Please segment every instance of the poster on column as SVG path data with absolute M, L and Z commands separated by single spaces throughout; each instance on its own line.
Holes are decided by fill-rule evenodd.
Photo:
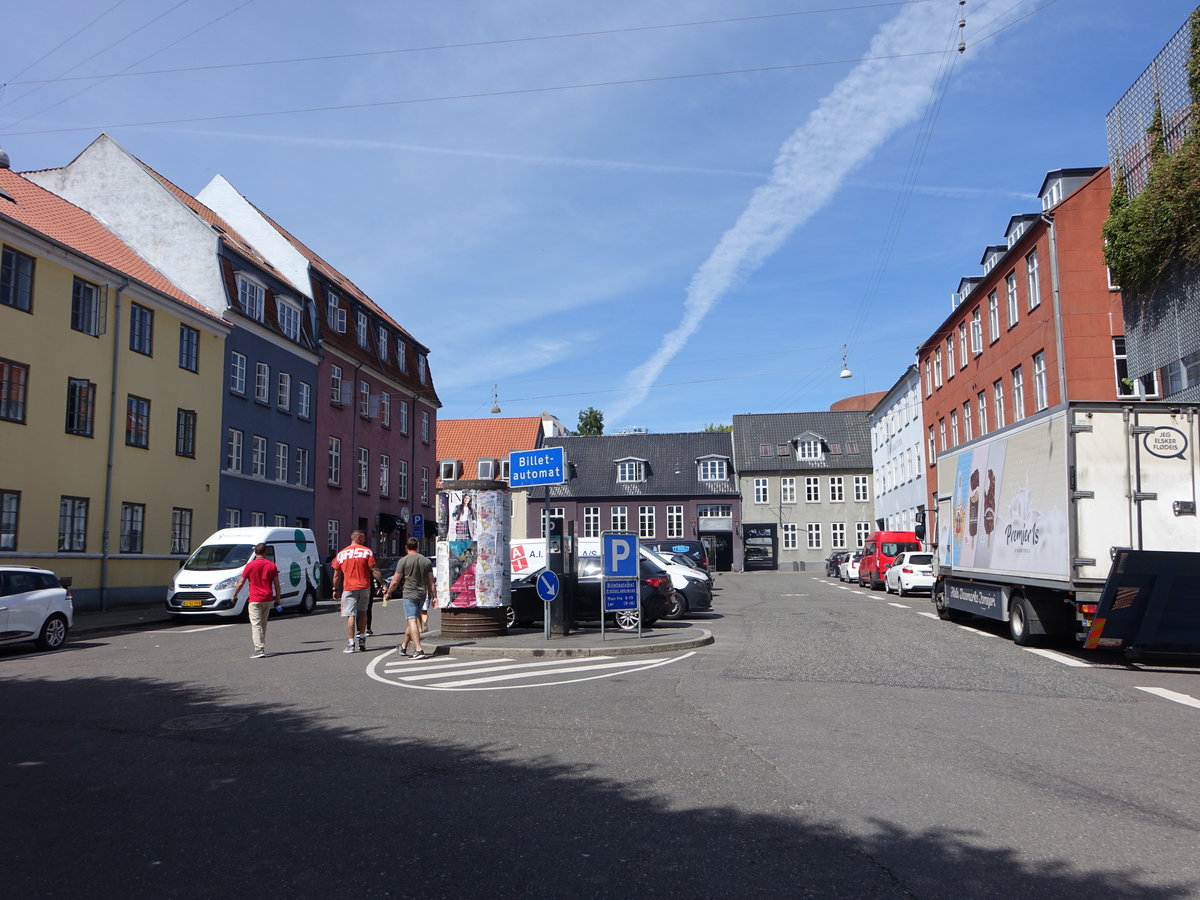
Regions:
M 445 560 L 439 559 L 439 569 L 444 565 L 449 586 L 449 606 L 460 607 L 493 608 L 503 606 L 507 550 L 499 551 L 506 545 L 507 523 L 507 507 L 504 493 L 498 491 L 452 490 L 446 492 L 448 504 L 448 541 L 444 542 Z

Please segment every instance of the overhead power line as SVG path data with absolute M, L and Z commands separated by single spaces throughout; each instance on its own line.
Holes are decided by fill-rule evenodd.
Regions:
M 131 72 L 124 70 L 113 73 L 64 77 L 66 73 L 46 79 L 9 80 L 7 86 L 49 84 L 69 81 L 140 77 L 231 69 L 286 65 L 437 51 L 611 35 L 778 19 L 792 17 L 848 12 L 927 2 L 932 0 L 889 0 L 889 1 L 812 10 L 639 26 L 466 42 L 300 57 L 160 69 Z
M 11 136 L 16 136 L 183 124 L 228 120 L 233 120 L 408 105 L 544 93 L 727 76 L 860 63 L 866 61 L 893 59 L 942 54 L 941 49 L 875 57 L 859 57 L 819 62 L 778 65 L 706 72 L 517 89 L 416 98 L 280 110 L 118 123 L 106 123 L 24 131 L 5 130 Z

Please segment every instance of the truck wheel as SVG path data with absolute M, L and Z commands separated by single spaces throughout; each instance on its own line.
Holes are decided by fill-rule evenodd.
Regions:
M 1031 622 L 1035 620 L 1035 615 L 1028 601 L 1022 593 L 1013 593 L 1009 609 L 1009 620 L 1010 632 L 1013 642 L 1021 646 L 1027 646 L 1032 643 L 1031 628 Z
M 957 621 L 960 617 L 959 612 L 949 607 L 946 601 L 944 586 L 939 583 L 934 586 L 932 590 L 932 598 L 938 617 L 943 620 L 950 621 Z

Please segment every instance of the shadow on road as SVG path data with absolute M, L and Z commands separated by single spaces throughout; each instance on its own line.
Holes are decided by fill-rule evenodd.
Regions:
M 1136 872 L 1080 872 L 1065 858 L 1028 865 L 1004 847 L 983 847 L 972 833 L 907 830 L 902 823 L 879 820 L 871 837 L 854 839 L 815 818 L 816 812 L 780 800 L 776 814 L 750 814 L 728 807 L 681 808 L 667 804 L 655 788 L 658 779 L 681 773 L 631 771 L 625 779 L 602 778 L 591 767 L 524 755 L 520 747 L 387 738 L 406 713 L 349 728 L 333 725 L 318 711 L 296 712 L 281 703 L 249 703 L 183 685 L 135 679 L 6 679 L 0 687 L 5 723 L 0 749 L 6 817 L 4 893 L 10 897 L 602 897 L 1055 897 L 1168 898 L 1195 896 L 1196 883 L 1149 884 Z M 902 883 L 890 873 L 887 860 L 919 861 Z

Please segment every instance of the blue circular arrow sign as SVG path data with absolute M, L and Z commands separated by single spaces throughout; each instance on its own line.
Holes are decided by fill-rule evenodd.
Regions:
M 560 589 L 560 581 L 558 575 L 548 570 L 541 573 L 536 580 L 536 591 L 539 597 L 544 602 L 551 602 L 558 596 Z

